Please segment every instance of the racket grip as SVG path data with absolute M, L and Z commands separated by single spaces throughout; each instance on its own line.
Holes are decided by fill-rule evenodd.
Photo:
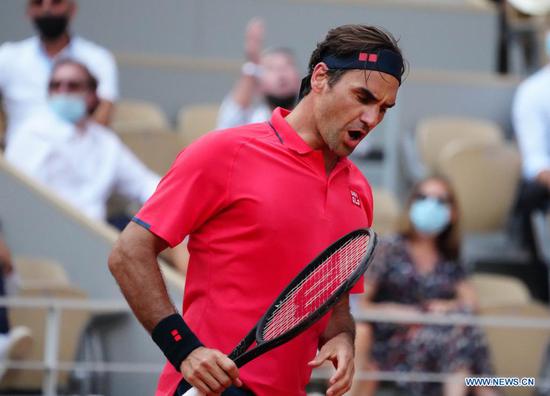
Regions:
M 184 396 L 182 395 L 189 396 L 193 396 L 198 395 L 198 392 L 184 379 L 182 379 L 179 383 L 174 396 Z

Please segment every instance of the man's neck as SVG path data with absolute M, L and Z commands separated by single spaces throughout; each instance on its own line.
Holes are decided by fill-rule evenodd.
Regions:
M 286 118 L 286 120 L 289 124 L 306 143 L 315 150 L 322 150 L 325 166 L 327 176 L 334 168 L 339 158 L 328 148 L 320 133 L 313 114 L 313 110 L 310 99 L 306 97 L 299 102 L 291 113 Z
M 45 51 L 49 58 L 53 58 L 57 55 L 68 45 L 70 41 L 70 37 L 68 33 L 64 33 L 63 35 L 58 38 L 54 40 L 47 40 L 40 38 L 42 44 Z

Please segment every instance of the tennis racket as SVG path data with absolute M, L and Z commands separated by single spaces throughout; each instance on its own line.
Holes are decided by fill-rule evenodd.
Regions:
M 310 327 L 327 313 L 354 285 L 367 269 L 372 258 L 377 239 L 376 234 L 370 229 L 366 228 L 352 231 L 332 244 L 301 271 L 283 291 L 265 313 L 253 329 L 241 341 L 228 356 L 239 368 L 264 353 L 290 340 Z M 183 379 L 179 384 L 176 392 L 177 396 L 189 396 L 197 393 L 187 392 L 192 386 Z M 255 347 L 249 348 L 255 341 Z

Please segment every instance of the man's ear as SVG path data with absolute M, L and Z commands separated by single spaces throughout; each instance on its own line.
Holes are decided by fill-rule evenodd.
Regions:
M 311 91 L 316 92 L 321 92 L 328 84 L 328 78 L 329 80 L 328 72 L 328 68 L 324 62 L 319 62 L 315 67 L 312 73 L 311 82 Z

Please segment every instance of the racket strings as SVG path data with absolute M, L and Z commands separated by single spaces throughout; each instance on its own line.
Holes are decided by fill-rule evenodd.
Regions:
M 275 338 L 293 328 L 306 319 L 325 303 L 359 266 L 363 259 L 367 250 L 369 239 L 369 235 L 361 234 L 349 240 L 328 257 L 289 292 L 285 298 L 274 311 L 268 320 L 263 335 L 264 340 L 269 340 Z

